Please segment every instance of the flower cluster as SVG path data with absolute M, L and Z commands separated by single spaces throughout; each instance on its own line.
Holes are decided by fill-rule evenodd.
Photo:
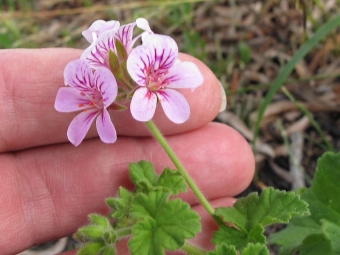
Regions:
M 184 96 L 175 89 L 188 88 L 194 89 L 203 83 L 203 77 L 196 65 L 191 62 L 181 62 L 178 58 L 178 47 L 176 43 L 171 37 L 153 33 L 147 20 L 139 17 L 135 22 L 120 26 L 119 21 L 109 21 L 97 20 L 86 30 L 81 32 L 90 45 L 83 53 L 79 59 L 71 61 L 65 68 L 64 75 L 65 87 L 60 88 L 56 96 L 55 109 L 61 112 L 83 111 L 72 120 L 67 132 L 68 139 L 76 146 L 80 144 L 95 119 L 98 133 L 101 140 L 106 143 L 116 142 L 117 136 L 108 110 L 119 110 L 126 109 L 129 103 L 132 116 L 139 121 L 150 121 L 154 115 L 157 103 L 160 103 L 167 117 L 172 121 L 179 124 L 184 122 L 190 117 L 190 107 Z M 133 38 L 133 31 L 136 26 L 143 31 L 137 36 Z M 140 46 L 133 47 L 139 38 L 143 41 Z

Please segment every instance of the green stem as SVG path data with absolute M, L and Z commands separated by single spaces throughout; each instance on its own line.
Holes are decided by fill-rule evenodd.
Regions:
M 187 242 L 186 241 L 181 249 L 182 250 L 188 254 L 191 255 L 206 255 L 206 251 L 202 249 L 201 248 Z
M 117 240 L 119 240 L 131 235 L 132 233 L 132 228 L 123 228 L 121 229 L 117 229 L 115 233 L 117 238 Z
M 187 184 L 193 192 L 201 204 L 205 209 L 215 220 L 218 224 L 223 224 L 222 220 L 214 214 L 214 209 L 199 189 L 186 170 L 165 139 L 153 122 L 151 120 L 146 122 L 146 124 L 152 134 L 162 147 L 177 169 L 181 174 L 185 180 Z

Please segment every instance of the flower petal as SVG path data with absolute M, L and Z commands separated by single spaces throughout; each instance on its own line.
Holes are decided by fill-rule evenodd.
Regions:
M 144 41 L 145 37 L 151 34 L 153 34 L 153 32 L 150 27 L 148 21 L 144 18 L 137 18 L 136 21 L 136 26 L 145 31 L 135 38 L 134 39 L 133 45 L 134 43 L 140 36 L 142 37 L 142 41 Z
M 143 38 L 143 45 L 151 48 L 150 51 L 152 53 L 153 65 L 153 70 L 156 71 L 160 69 L 161 70 L 166 70 L 170 68 L 176 61 L 178 54 L 178 47 L 175 41 L 171 37 L 164 35 L 152 34 Z
M 175 123 L 179 124 L 184 122 L 189 119 L 190 113 L 190 109 L 189 105 L 187 101 L 183 95 L 177 91 L 170 89 L 161 89 L 156 92 L 156 93 L 164 111 L 168 118 Z
M 117 95 L 118 91 L 118 88 L 116 80 L 112 73 L 109 69 L 101 67 L 100 67 L 95 71 L 94 76 L 94 83 L 96 87 L 97 90 L 101 93 L 103 101 L 103 105 L 105 108 L 109 106 L 115 99 Z
M 132 79 L 138 84 L 142 86 L 145 86 L 148 77 L 150 73 L 156 73 L 161 74 L 166 72 L 176 61 L 178 53 L 177 45 L 173 39 L 167 36 L 152 34 L 146 37 L 142 45 L 136 47 L 130 54 L 127 61 L 127 69 Z
M 115 52 L 114 37 L 116 30 L 108 30 L 99 35 L 99 36 L 96 41 L 92 41 L 94 42 L 86 49 L 85 49 L 80 58 L 86 60 L 92 68 L 97 69 L 95 68 L 102 67 L 109 67 L 109 51 L 111 50 Z
M 97 38 L 102 32 L 112 29 L 118 29 L 120 25 L 119 21 L 111 20 L 112 21 L 96 20 L 91 25 L 87 30 L 82 31 L 82 34 L 88 42 L 92 43 L 93 41 L 93 34 L 94 32 Z
M 169 88 L 195 88 L 199 86 L 203 83 L 204 79 L 203 76 L 195 64 L 191 62 L 181 62 L 177 64 L 176 64 L 170 68 L 166 79 L 162 82 L 167 83 L 166 87 Z
M 97 130 L 100 138 L 103 142 L 108 143 L 113 143 L 117 140 L 117 136 L 116 131 L 112 122 L 110 118 L 110 116 L 107 110 L 104 108 L 97 118 L 96 123 Z
M 77 115 L 72 121 L 69 126 L 67 133 L 68 138 L 70 142 L 76 146 L 77 146 L 81 143 L 89 129 L 93 121 L 100 112 L 97 107 L 94 109 L 86 110 Z
M 122 26 L 117 30 L 116 37 L 123 45 L 128 53 L 129 53 L 133 45 L 131 45 L 132 43 L 133 30 L 136 25 L 136 23 L 134 22 Z
M 137 89 L 134 94 L 131 101 L 130 108 L 131 113 L 133 117 L 134 118 L 139 121 L 147 121 L 151 119 L 154 115 L 156 107 L 157 101 L 157 96 L 146 88 L 144 87 L 140 87 L 142 88 Z
M 150 48 L 142 45 L 140 45 L 133 49 L 129 56 L 127 60 L 127 68 L 128 72 L 133 80 L 138 84 L 141 86 L 145 86 L 149 68 L 152 64 L 152 60 L 150 56 L 151 55 Z
M 68 85 L 81 91 L 92 91 L 93 89 L 93 75 L 90 67 L 86 61 L 79 59 L 71 61 L 67 64 L 64 70 L 64 79 L 65 85 Z
M 88 100 L 88 97 L 82 92 L 75 88 L 69 87 L 63 87 L 58 90 L 58 91 L 55 102 L 55 109 L 60 112 L 70 112 L 91 108 L 90 104 L 90 100 Z

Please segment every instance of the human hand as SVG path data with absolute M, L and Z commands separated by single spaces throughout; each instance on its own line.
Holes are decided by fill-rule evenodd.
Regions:
M 134 120 L 127 111 L 113 113 L 112 118 L 119 137 L 116 143 L 110 145 L 102 143 L 97 137 L 95 127 L 91 128 L 82 144 L 77 148 L 68 142 L 66 134 L 67 127 L 76 113 L 65 114 L 57 112 L 54 108 L 54 101 L 58 89 L 63 86 L 63 69 L 69 61 L 79 58 L 81 51 L 70 49 L 40 49 L 36 50 L 2 50 L 0 56 L 0 171 L 1 176 L 0 195 L 0 228 L 1 232 L 0 245 L 1 254 L 15 254 L 33 245 L 73 234 L 81 225 L 87 224 L 87 214 L 94 212 L 105 214 L 108 209 L 103 199 L 115 195 L 119 186 L 130 187 L 127 168 L 128 164 L 142 159 L 152 161 L 158 171 L 172 164 L 156 141 L 151 137 L 143 124 Z M 254 168 L 254 161 L 252 153 L 246 141 L 235 131 L 228 126 L 216 123 L 208 123 L 217 115 L 221 102 L 221 90 L 215 77 L 205 65 L 182 53 L 179 58 L 195 62 L 204 76 L 204 84 L 196 89 L 193 93 L 189 90 L 182 90 L 191 108 L 190 120 L 180 125 L 174 124 L 163 114 L 161 107 L 157 107 L 154 122 L 167 137 L 168 141 L 202 191 L 215 207 L 231 205 L 234 201 L 231 197 L 242 191 L 252 179 Z M 189 192 L 181 195 L 202 217 L 204 235 L 199 235 L 193 242 L 203 246 L 209 246 L 210 235 L 217 227 L 201 206 L 196 206 L 197 202 L 192 193 Z M 128 254 L 123 250 L 118 254 Z

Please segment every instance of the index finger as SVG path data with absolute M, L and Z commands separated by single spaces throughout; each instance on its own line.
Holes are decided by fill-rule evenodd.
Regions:
M 72 60 L 79 58 L 81 51 L 74 49 L 24 49 L 20 50 L 1 50 L 0 59 L 0 152 L 18 150 L 38 146 L 59 143 L 67 141 L 66 131 L 71 121 L 77 113 L 59 113 L 54 108 L 55 97 L 59 88 L 64 86 L 63 71 L 66 64 Z M 209 122 L 216 116 L 221 104 L 221 90 L 217 80 L 210 70 L 200 61 L 188 55 L 180 54 L 179 59 L 193 62 L 198 66 L 204 77 L 204 83 L 193 92 L 188 89 L 182 91 L 191 108 L 191 115 L 188 121 L 180 125 L 173 123 L 166 118 L 159 106 L 157 108 L 154 120 L 163 133 L 169 135 L 188 131 L 202 126 Z M 142 123 L 133 119 L 129 111 L 115 112 L 110 115 L 119 135 L 136 136 L 147 136 L 148 132 Z M 93 126 L 88 133 L 87 138 L 98 136 Z

